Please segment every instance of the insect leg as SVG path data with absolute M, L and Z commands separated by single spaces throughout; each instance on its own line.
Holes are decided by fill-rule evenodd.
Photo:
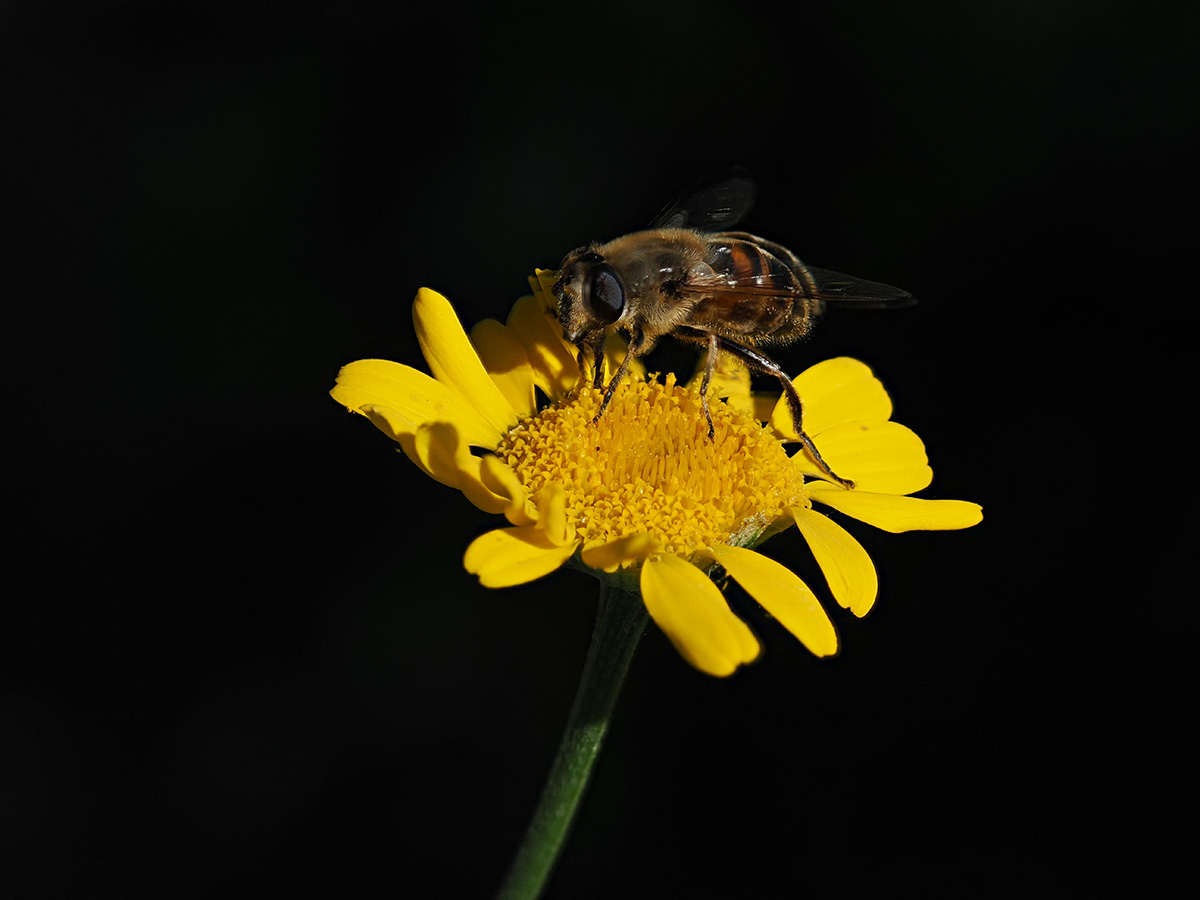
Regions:
M 582 341 L 575 343 L 578 367 L 581 375 L 587 375 L 588 357 L 587 350 L 591 351 L 593 374 L 593 387 L 598 390 L 604 387 L 603 375 L 604 371 L 604 360 L 605 336 L 602 334 L 587 341 Z
M 705 370 L 700 389 L 700 394 L 702 406 L 708 425 L 708 434 L 710 441 L 715 439 L 715 431 L 708 402 L 707 391 L 716 366 L 719 350 L 719 340 L 718 335 L 712 333 L 708 334 L 708 352 L 705 365 Z
M 809 452 L 822 472 L 838 483 L 850 490 L 856 486 L 853 481 L 838 476 L 823 459 L 812 440 L 802 429 L 802 403 L 793 383 L 779 365 L 764 354 L 723 337 L 718 337 L 719 344 L 724 349 L 732 353 L 760 372 L 777 377 L 783 387 L 792 417 L 795 430 L 802 444 Z
M 638 327 L 633 334 L 625 357 L 617 371 L 606 388 L 601 406 L 592 422 L 597 422 L 606 410 L 618 385 L 625 375 L 633 358 L 640 354 L 644 340 L 644 331 Z
M 598 390 L 604 387 L 604 352 L 606 340 L 606 336 L 602 333 L 592 340 L 593 361 L 593 387 Z

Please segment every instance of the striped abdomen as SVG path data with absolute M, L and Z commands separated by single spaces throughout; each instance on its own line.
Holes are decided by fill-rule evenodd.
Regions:
M 690 317 L 689 325 L 750 343 L 785 343 L 802 337 L 809 331 L 820 308 L 820 301 L 804 282 L 802 264 L 788 250 L 748 235 L 712 235 L 706 261 L 713 271 L 713 275 L 697 282 L 694 289 L 699 296 Z

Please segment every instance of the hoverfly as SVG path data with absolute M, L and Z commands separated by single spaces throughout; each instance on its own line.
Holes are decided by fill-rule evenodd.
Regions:
M 566 254 L 553 290 L 558 302 L 558 317 L 566 339 L 578 346 L 581 371 L 591 350 L 595 388 L 605 390 L 598 421 L 634 358 L 647 354 L 664 334 L 708 347 L 700 396 L 712 439 L 715 435 L 706 393 L 720 353 L 728 352 L 756 371 L 778 378 L 785 393 L 797 435 L 825 475 L 851 489 L 854 483 L 834 474 L 802 427 L 803 404 L 790 378 L 761 348 L 766 345 L 784 345 L 807 336 L 827 302 L 854 304 L 863 308 L 896 308 L 916 302 L 905 290 L 806 265 L 786 247 L 745 232 L 724 230 L 740 223 L 754 202 L 755 184 L 746 172 L 737 169 L 698 184 L 656 216 L 647 229 L 603 243 L 594 242 Z M 602 364 L 606 338 L 620 329 L 631 336 L 627 355 L 605 389 Z

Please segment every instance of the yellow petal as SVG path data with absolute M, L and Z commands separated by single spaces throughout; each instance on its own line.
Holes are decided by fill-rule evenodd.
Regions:
M 770 392 L 751 392 L 751 409 L 747 411 L 759 422 L 770 422 L 779 399 L 779 394 Z M 789 426 L 788 434 L 794 437 Z
M 398 440 L 397 434 L 414 433 L 417 425 L 432 420 L 453 422 L 469 445 L 494 448 L 499 442 L 502 433 L 483 419 L 459 393 L 416 369 L 386 360 L 360 360 L 342 367 L 330 395 L 352 411 L 365 415 L 364 406 L 378 406 L 380 415 L 389 425 L 393 432 L 388 435 Z M 384 427 L 376 417 L 372 417 L 376 424 Z
M 446 298 L 433 290 L 422 288 L 418 292 L 413 309 L 414 325 L 423 354 L 435 378 L 440 382 L 454 389 L 472 405 L 479 415 L 501 433 L 518 421 L 517 413 L 489 376 L 478 355 L 467 338 L 456 314 Z
M 435 422 L 422 424 L 414 435 L 413 452 L 413 461 L 425 472 L 439 482 L 453 488 L 458 488 L 461 479 L 456 459 L 460 443 L 454 428 L 446 423 Z
M 695 667 L 709 674 L 722 677 L 731 674 L 740 665 L 753 661 L 759 654 L 759 644 L 747 625 L 732 613 L 719 590 L 707 576 L 693 565 L 673 555 L 664 555 L 657 560 L 651 559 L 644 563 L 640 580 L 641 591 L 648 612 L 685 659 Z
M 586 566 L 612 574 L 624 565 L 645 560 L 650 554 L 661 550 L 659 543 L 653 536 L 645 532 L 639 532 L 606 542 L 600 541 L 584 546 L 581 553 L 581 560 Z
M 891 494 L 909 494 L 927 487 L 932 481 L 933 474 L 928 462 L 923 443 L 915 433 L 899 423 L 886 421 L 863 421 L 835 426 L 822 432 L 814 440 L 823 458 L 838 475 L 853 480 L 858 490 Z M 825 478 L 805 449 L 801 448 L 791 459 L 806 475 Z
M 507 324 L 523 346 L 532 369 L 536 385 L 550 398 L 559 399 L 571 391 L 579 378 L 578 362 L 573 349 L 563 341 L 559 324 L 534 297 L 528 296 L 518 300 L 509 313 Z
M 575 544 L 557 545 L 549 541 L 544 531 L 535 526 L 492 530 L 482 535 L 469 545 L 464 556 L 464 566 L 468 572 L 478 575 L 481 585 L 492 588 L 505 587 L 530 582 L 559 568 L 574 554 Z
M 420 426 L 393 410 L 379 405 L 369 404 L 356 411 L 366 417 L 390 438 L 399 443 L 405 455 L 427 475 L 431 475 L 421 462 L 415 450 L 415 434 Z
M 407 453 L 411 456 L 412 439 L 421 423 L 413 420 L 395 409 L 378 404 L 366 404 L 361 407 L 352 411 L 368 417 L 373 423 L 391 439 L 401 443 Z
M 832 507 L 852 517 L 884 530 L 895 533 L 913 530 L 955 530 L 970 527 L 982 521 L 982 507 L 975 503 L 957 500 L 931 500 L 858 491 L 848 491 L 820 481 L 809 484 L 811 499 Z
M 532 415 L 535 410 L 533 371 L 523 348 L 514 334 L 503 324 L 493 319 L 484 319 L 477 323 L 471 331 L 470 340 L 493 381 L 520 416 Z
M 569 526 L 566 513 L 566 494 L 562 484 L 555 482 L 549 482 L 539 491 L 537 508 L 538 512 L 538 526 L 553 544 L 560 545 L 570 542 L 574 544 L 574 529 Z
M 482 480 L 481 473 L 482 458 L 469 455 L 469 459 L 464 461 L 460 471 L 462 480 L 458 487 L 466 499 L 478 508 L 488 513 L 497 514 L 506 512 L 512 506 L 509 498 L 498 495 L 491 491 Z
M 847 357 L 838 357 L 814 365 L 793 380 L 803 404 L 803 428 L 811 438 L 834 426 L 853 421 L 885 421 L 891 417 L 892 403 L 881 383 L 863 362 Z M 781 398 L 772 416 L 771 425 L 780 433 L 795 437 L 791 415 L 785 398 Z
M 405 455 L 427 475 L 443 484 L 461 491 L 475 505 L 486 512 L 495 513 L 504 511 L 511 502 L 505 497 L 499 496 L 485 486 L 480 477 L 480 458 L 474 457 L 452 423 L 441 421 L 433 421 L 416 424 L 391 408 L 373 404 L 362 407 L 360 412 L 400 445 Z
M 628 339 L 623 335 L 618 333 L 609 336 L 605 344 L 606 382 L 614 375 L 626 358 L 628 351 Z M 646 375 L 645 365 L 640 358 L 633 358 L 627 370 L 626 378 L 632 380 L 636 379 L 644 380 Z
M 560 274 L 558 270 L 535 269 L 535 275 L 528 279 L 537 301 L 542 308 L 555 316 L 557 313 L 557 299 L 553 293 L 553 287 Z
M 504 510 L 505 517 L 515 526 L 533 525 L 537 520 L 536 509 L 530 501 L 529 495 L 516 472 L 497 456 L 487 455 L 480 458 L 481 466 L 480 474 L 482 483 L 494 494 L 507 498 L 508 502 Z
M 813 653 L 818 656 L 828 656 L 837 653 L 838 639 L 834 627 L 815 595 L 801 579 L 783 565 L 752 550 L 716 544 L 709 552 L 750 595 Z
M 809 508 L 794 507 L 788 509 L 809 546 L 835 598 L 840 605 L 861 617 L 871 609 L 878 595 L 878 578 L 874 564 L 861 544 L 843 528 L 824 515 Z
M 509 504 L 509 498 L 498 495 L 488 489 L 481 479 L 481 458 L 473 456 L 453 426 L 448 423 L 434 422 L 421 425 L 414 436 L 411 453 L 408 446 L 403 444 L 406 452 L 429 475 L 442 483 L 459 490 L 477 507 L 489 513 L 502 513 Z

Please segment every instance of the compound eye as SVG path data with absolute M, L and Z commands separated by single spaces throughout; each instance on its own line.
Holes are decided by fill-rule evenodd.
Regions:
M 586 311 L 597 320 L 607 325 L 616 321 L 620 316 L 625 304 L 625 298 L 622 285 L 614 270 L 607 263 L 601 263 L 592 267 L 584 279 L 582 297 Z

